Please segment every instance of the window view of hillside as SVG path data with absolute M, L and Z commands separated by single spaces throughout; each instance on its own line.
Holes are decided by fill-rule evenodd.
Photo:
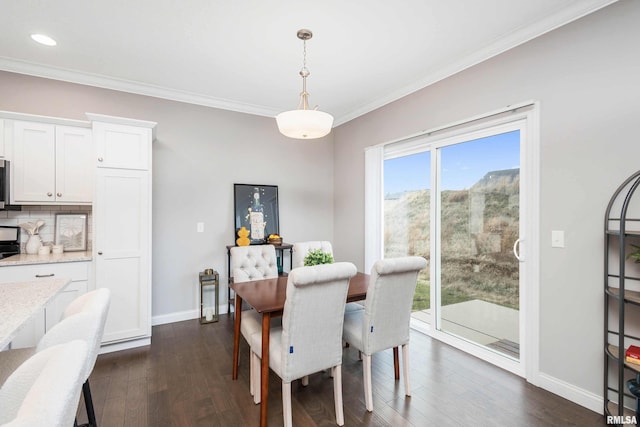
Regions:
M 441 260 L 439 275 L 441 282 L 441 305 L 445 306 L 466 301 L 479 300 L 517 310 L 519 309 L 519 267 L 511 251 L 519 233 L 519 195 L 520 181 L 519 158 L 519 135 L 517 131 L 444 147 L 441 151 L 440 201 L 439 205 L 440 223 L 439 247 Z M 432 192 L 430 180 L 431 153 L 426 152 L 384 160 L 384 251 L 385 257 L 412 255 L 424 256 L 431 264 L 431 240 L 430 231 Z M 425 270 L 420 275 L 413 305 L 413 311 L 427 310 L 431 307 L 429 270 Z
M 518 219 L 519 201 L 519 168 L 490 172 L 468 190 L 446 190 L 442 192 L 442 233 L 441 237 L 442 255 L 441 261 L 442 275 L 447 280 L 442 283 L 442 306 L 474 299 L 480 299 L 509 307 L 517 310 L 519 285 L 518 265 L 513 263 L 512 247 L 518 237 L 519 223 Z M 430 189 L 385 195 L 384 207 L 385 213 L 384 233 L 385 257 L 412 255 L 424 256 L 430 263 Z M 414 311 L 430 308 L 429 271 L 425 270 L 420 275 L 413 306 Z

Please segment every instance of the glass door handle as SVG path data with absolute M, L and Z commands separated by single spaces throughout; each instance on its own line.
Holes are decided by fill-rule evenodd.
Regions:
M 514 243 L 513 247 L 513 251 L 514 255 L 519 262 L 523 262 L 524 260 L 519 251 L 519 245 L 521 241 L 521 240 L 519 237 Z

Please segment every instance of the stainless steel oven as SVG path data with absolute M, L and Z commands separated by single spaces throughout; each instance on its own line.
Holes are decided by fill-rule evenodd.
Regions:
M 6 160 L 0 160 L 0 210 L 19 210 L 22 208 L 20 206 L 12 205 L 10 203 L 10 162 Z

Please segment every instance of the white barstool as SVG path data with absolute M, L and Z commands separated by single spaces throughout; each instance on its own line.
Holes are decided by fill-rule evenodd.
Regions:
M 80 392 L 80 385 L 84 379 L 82 370 L 77 368 L 83 365 L 88 353 L 88 346 L 84 340 L 74 340 L 69 342 L 44 349 L 34 354 L 15 370 L 6 380 L 0 389 L 0 426 L 5 427 L 45 426 L 52 427 L 69 427 L 74 423 Z

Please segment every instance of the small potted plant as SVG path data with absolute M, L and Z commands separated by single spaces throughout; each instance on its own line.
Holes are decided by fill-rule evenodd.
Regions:
M 334 262 L 333 256 L 329 253 L 324 252 L 318 248 L 317 250 L 313 250 L 309 251 L 307 255 L 304 259 L 304 266 L 310 266 L 324 264 L 330 264 Z
M 635 251 L 627 255 L 627 259 L 633 259 L 636 263 L 640 263 L 640 246 L 632 244 L 631 245 L 635 250 Z

